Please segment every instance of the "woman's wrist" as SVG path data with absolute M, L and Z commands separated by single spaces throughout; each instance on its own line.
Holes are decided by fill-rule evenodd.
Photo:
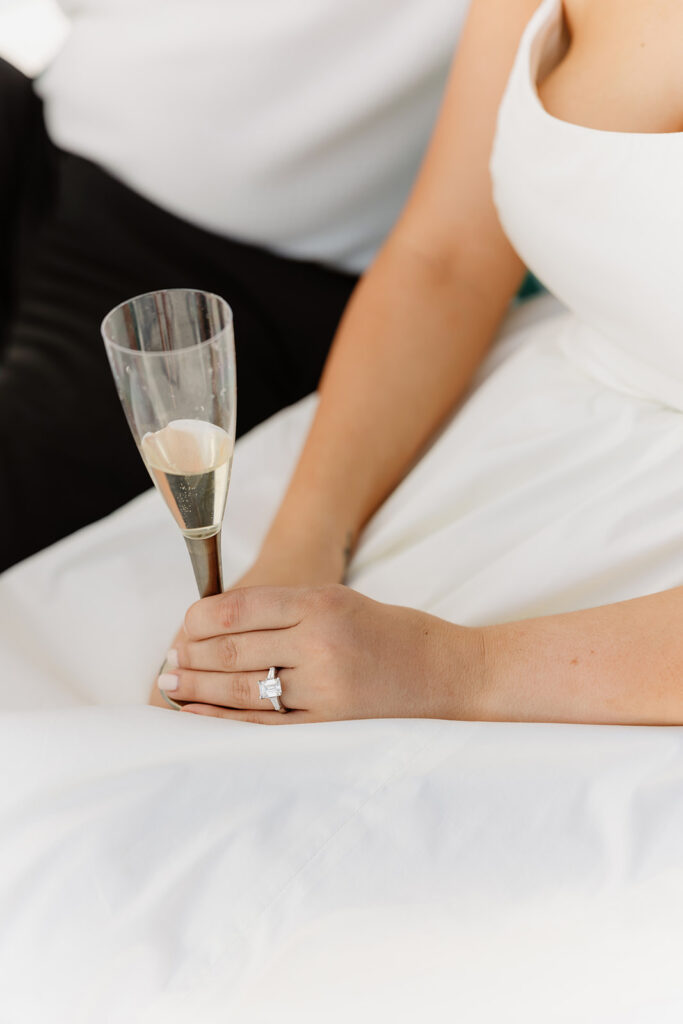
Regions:
M 259 553 L 258 562 L 271 567 L 284 582 L 318 584 L 343 582 L 353 550 L 353 535 L 350 530 L 334 529 L 324 524 L 288 523 L 276 520 L 269 531 Z
M 531 668 L 531 662 L 520 660 L 520 652 L 516 645 L 514 629 L 509 628 L 511 624 L 467 628 L 467 642 L 461 643 L 465 665 L 465 690 L 461 697 L 465 713 L 462 718 L 484 722 L 526 720 L 523 707 L 525 696 L 524 691 L 531 689 L 527 673 Z M 519 668 L 515 672 L 515 661 Z
M 467 721 L 481 721 L 487 718 L 488 697 L 487 663 L 483 629 L 462 626 L 424 614 L 421 630 L 428 644 L 426 656 L 421 659 L 420 674 L 425 692 L 426 705 L 423 714 L 427 717 Z

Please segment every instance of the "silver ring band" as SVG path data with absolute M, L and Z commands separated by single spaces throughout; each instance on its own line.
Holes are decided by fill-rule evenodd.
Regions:
M 286 713 L 288 709 L 280 702 L 279 698 L 282 694 L 282 685 L 275 666 L 270 666 L 266 680 L 258 680 L 259 694 L 259 700 L 269 699 L 274 710 L 280 713 Z

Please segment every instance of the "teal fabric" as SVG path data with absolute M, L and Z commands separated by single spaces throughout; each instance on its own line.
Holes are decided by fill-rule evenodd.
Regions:
M 528 273 L 518 293 L 517 300 L 519 301 L 523 301 L 543 291 L 543 287 L 533 274 Z

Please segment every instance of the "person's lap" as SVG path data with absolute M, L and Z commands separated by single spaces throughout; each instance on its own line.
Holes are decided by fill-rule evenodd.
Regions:
M 414 606 L 462 625 L 481 625 L 567 612 L 632 598 L 678 586 L 683 572 L 683 532 L 677 512 L 679 487 L 677 465 L 681 436 L 679 413 L 609 387 L 587 374 L 572 358 L 572 334 L 579 324 L 570 313 L 561 313 L 530 326 L 503 342 L 504 358 L 492 352 L 491 369 L 443 433 L 370 522 L 353 563 L 352 584 L 376 600 Z

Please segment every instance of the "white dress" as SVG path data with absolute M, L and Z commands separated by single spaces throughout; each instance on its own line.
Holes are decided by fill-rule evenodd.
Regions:
M 181 539 L 156 494 L 152 494 L 7 573 L 0 582 L 0 766 L 11 783 L 0 790 L 0 974 L 7 1021 L 200 1021 L 346 1020 L 361 1003 L 395 1019 L 603 1023 L 681 1020 L 680 958 L 683 744 L 682 730 L 379 721 L 265 729 L 139 707 L 173 626 L 193 593 Z M 544 297 L 513 314 L 468 399 L 432 447 L 369 524 L 352 566 L 351 584 L 376 598 L 423 608 L 459 623 L 488 623 L 597 605 L 673 587 L 683 582 L 683 314 L 679 280 L 683 257 L 683 135 L 640 135 L 595 131 L 558 121 L 543 110 L 535 87 L 541 64 L 558 60 L 562 3 L 545 0 L 525 33 L 500 113 L 491 171 L 502 222 L 522 256 L 560 300 Z M 248 566 L 283 491 L 314 411 L 313 397 L 259 427 L 238 445 L 224 544 L 228 579 Z

